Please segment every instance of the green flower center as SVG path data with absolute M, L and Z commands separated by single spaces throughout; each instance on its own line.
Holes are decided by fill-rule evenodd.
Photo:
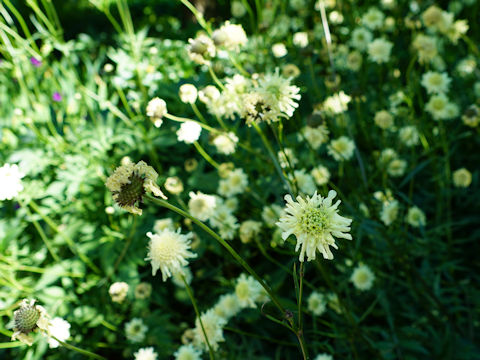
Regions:
M 301 226 L 303 231 L 309 234 L 315 234 L 324 231 L 327 227 L 330 221 L 330 217 L 328 211 L 327 213 L 322 205 L 320 208 L 313 208 L 305 210 L 305 211 L 301 217 L 301 222 L 300 220 Z
M 34 305 L 27 305 L 22 307 L 15 313 L 15 328 L 19 331 L 23 333 L 27 334 L 34 330 L 37 326 L 36 324 L 40 317 L 40 311 L 36 309 Z

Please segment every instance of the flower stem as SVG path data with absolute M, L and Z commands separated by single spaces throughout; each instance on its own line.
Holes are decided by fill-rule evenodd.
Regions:
M 193 144 L 201 155 L 202 155 L 204 159 L 214 167 L 218 169 L 220 165 L 208 155 L 208 154 L 198 142 L 199 141 L 195 141 Z
M 209 356 L 211 360 L 214 360 L 215 358 L 213 350 L 208 339 L 208 337 L 203 324 L 200 313 L 191 289 L 184 276 L 182 274 L 181 276 L 182 280 L 185 286 L 186 290 L 194 308 L 195 313 L 197 318 L 198 318 L 201 328 L 202 331 L 206 341 L 209 352 Z
M 50 336 L 57 341 L 64 347 L 68 349 L 72 350 L 89 357 L 90 358 L 103 360 L 107 360 L 104 357 L 91 352 L 80 348 L 62 341 L 55 337 L 56 336 Z
M 220 81 L 216 75 L 214 71 L 210 65 L 208 66 L 209 72 L 212 78 L 219 87 L 223 90 L 225 90 L 225 88 L 223 84 Z

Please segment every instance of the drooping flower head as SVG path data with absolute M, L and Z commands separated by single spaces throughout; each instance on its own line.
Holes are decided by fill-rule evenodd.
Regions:
M 329 195 L 325 198 L 315 192 L 311 197 L 307 196 L 305 199 L 298 195 L 295 202 L 289 194 L 285 196 L 286 203 L 285 213 L 276 224 L 282 229 L 282 237 L 285 241 L 292 234 L 296 236 L 297 240 L 296 251 L 300 250 L 299 260 L 303 262 L 306 254 L 308 261 L 316 259 L 316 250 L 320 251 L 325 259 L 333 259 L 333 255 L 329 247 L 331 246 L 337 249 L 334 237 L 352 240 L 352 236 L 349 233 L 352 220 L 338 215 L 338 207 L 341 201 L 339 200 L 333 205 L 332 201 L 336 195 L 335 190 L 330 190 Z
M 33 338 L 31 332 L 38 331 L 48 335 L 50 334 L 50 324 L 47 312 L 43 307 L 35 304 L 36 300 L 32 300 L 24 299 L 21 303 L 19 309 L 14 312 L 14 332 L 12 336 L 12 340 L 18 340 L 30 346 L 33 344 Z
M 113 198 L 118 205 L 128 211 L 134 214 L 141 215 L 143 211 L 135 205 L 141 202 L 146 192 L 149 192 L 158 197 L 166 198 L 156 183 L 158 176 L 157 172 L 151 167 L 141 160 L 136 164 L 129 162 L 115 169 L 114 173 L 107 179 L 106 184 L 107 188 L 112 192 Z
M 147 235 L 150 239 L 148 257 L 144 260 L 150 260 L 152 267 L 152 275 L 155 275 L 159 268 L 162 273 L 163 282 L 174 273 L 180 273 L 184 274 L 184 268 L 188 263 L 187 259 L 198 256 L 190 251 L 190 244 L 194 234 L 190 233 L 183 235 L 181 234 L 179 228 L 176 232 L 166 229 L 158 234 L 147 233 Z

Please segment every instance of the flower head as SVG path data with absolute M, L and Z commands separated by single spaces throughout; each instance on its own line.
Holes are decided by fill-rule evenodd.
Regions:
M 111 285 L 109 289 L 109 293 L 113 302 L 122 303 L 125 299 L 128 293 L 129 286 L 127 283 L 123 282 L 116 282 Z
M 301 97 L 299 88 L 295 85 L 291 85 L 290 80 L 285 78 L 279 74 L 279 69 L 277 68 L 274 73 L 270 73 L 259 79 L 259 91 L 271 95 L 275 99 L 276 105 L 280 111 L 287 116 L 291 117 L 298 106 L 298 101 Z
M 174 273 L 178 272 L 183 274 L 184 270 L 183 269 L 188 263 L 187 259 L 196 257 L 197 255 L 189 251 L 192 237 L 193 239 L 193 234 L 189 233 L 185 235 L 180 234 L 180 228 L 176 232 L 166 229 L 158 234 L 147 233 L 147 235 L 150 239 L 148 257 L 144 260 L 151 260 L 152 270 L 152 275 L 155 275 L 159 268 L 162 273 L 163 282 Z
M 194 39 L 189 39 L 187 49 L 189 57 L 195 62 L 199 64 L 210 64 L 210 59 L 214 57 L 216 52 L 215 46 L 213 41 L 207 35 L 201 34 Z
M 190 344 L 186 345 L 182 345 L 174 354 L 175 360 L 200 360 L 202 359 L 201 355 L 201 351 L 197 349 Z
M 139 349 L 135 354 L 134 352 L 135 360 L 157 360 L 157 353 L 155 352 L 153 347 L 149 347 L 147 348 L 143 348 Z
M 425 214 L 421 209 L 416 206 L 409 208 L 406 218 L 407 223 L 414 227 L 416 227 L 425 226 L 426 222 L 426 218 Z
M 12 336 L 12 341 L 17 339 L 30 346 L 33 344 L 33 338 L 30 334 L 34 331 L 39 331 L 48 335 L 50 335 L 50 322 L 46 310 L 41 306 L 35 304 L 36 300 L 23 299 L 19 309 L 14 312 L 14 332 Z
M 235 288 L 235 293 L 238 299 L 239 303 L 242 308 L 248 308 L 246 307 L 256 308 L 257 306 L 255 302 L 261 294 L 262 286 L 251 276 L 247 276 L 242 273 L 237 280 Z
M 151 118 L 151 119 L 154 123 L 156 127 L 160 127 L 162 123 L 162 119 L 165 114 L 167 114 L 167 106 L 166 102 L 162 99 L 156 97 L 152 99 L 151 99 L 147 105 L 146 112 L 147 116 Z
M 388 62 L 390 58 L 390 54 L 393 46 L 393 43 L 382 38 L 376 39 L 368 45 L 368 53 L 370 60 L 379 64 L 382 63 Z
M 50 321 L 50 331 L 51 335 L 61 341 L 66 341 L 70 336 L 70 328 L 71 326 L 69 322 L 59 317 L 56 317 Z M 56 348 L 61 344 L 52 337 L 48 339 L 49 347 L 52 348 Z
M 106 184 L 107 188 L 112 192 L 113 198 L 117 204 L 126 210 L 134 214 L 141 215 L 143 211 L 135 205 L 141 203 L 145 193 L 149 192 L 158 197 L 167 198 L 156 184 L 158 176 L 157 172 L 151 167 L 141 160 L 136 164 L 129 162 L 115 169 L 114 173 L 107 179 Z
M 363 291 L 368 290 L 371 288 L 375 279 L 375 275 L 367 265 L 361 264 L 355 268 L 350 278 L 351 283 L 352 282 L 356 289 Z
M 464 188 L 468 187 L 471 183 L 472 179 L 472 175 L 470 171 L 464 167 L 453 172 L 453 181 L 455 186 L 458 187 L 464 187 Z
M 189 120 L 182 123 L 179 130 L 177 132 L 177 136 L 179 141 L 183 141 L 188 144 L 191 144 L 198 140 L 199 137 L 201 133 L 202 128 L 201 127 L 198 123 L 194 121 Z
M 0 200 L 10 200 L 18 195 L 19 192 L 23 190 L 23 186 L 21 180 L 25 175 L 21 172 L 16 164 L 12 165 L 6 164 L 0 168 Z
M 225 341 L 223 334 L 223 328 L 227 321 L 223 318 L 219 316 L 215 313 L 213 309 L 211 309 L 201 315 L 201 320 L 209 343 L 213 350 L 216 351 L 220 345 L 217 343 Z M 209 349 L 198 317 L 195 322 L 194 335 L 194 342 L 196 345 L 205 349 Z
M 221 46 L 227 49 L 232 50 L 238 50 L 239 47 L 247 43 L 247 36 L 242 26 L 237 24 L 231 24 L 230 21 L 226 21 L 221 27 L 213 32 L 212 37 L 213 41 L 216 46 Z
M 216 205 L 216 198 L 212 195 L 208 195 L 201 192 L 197 190 L 197 193 L 191 192 L 189 193 L 190 199 L 188 203 L 188 206 L 190 214 L 195 217 L 201 221 L 206 221 L 214 214 Z
M 325 259 L 333 259 L 333 255 L 329 247 L 331 246 L 337 249 L 334 237 L 352 240 L 352 236 L 349 233 L 352 220 L 338 215 L 338 207 L 341 201 L 339 200 L 333 205 L 332 201 L 336 195 L 335 190 L 330 190 L 327 197 L 325 198 L 315 192 L 311 197 L 307 196 L 305 199 L 300 196 L 297 197 L 295 202 L 290 195 L 285 195 L 286 205 L 285 213 L 276 224 L 283 230 L 282 237 L 285 240 L 293 233 L 297 239 L 296 251 L 300 250 L 300 261 L 304 261 L 305 253 L 308 261 L 316 259 L 316 249 L 320 251 Z
M 125 334 L 128 340 L 133 343 L 139 343 L 143 341 L 144 341 L 148 328 L 144 323 L 142 319 L 138 318 L 133 318 L 132 320 L 125 324 Z
M 326 310 L 327 302 L 326 296 L 316 291 L 313 291 L 307 300 L 307 306 L 308 310 L 314 314 L 315 316 L 319 316 L 323 314 Z
M 328 154 L 332 156 L 336 161 L 343 161 L 351 159 L 354 153 L 355 145 L 353 141 L 349 138 L 345 136 L 342 136 L 338 138 L 331 141 L 327 148 Z

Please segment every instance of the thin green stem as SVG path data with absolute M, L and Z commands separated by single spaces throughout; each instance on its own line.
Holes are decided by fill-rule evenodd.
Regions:
M 220 81 L 216 75 L 211 65 L 208 66 L 209 72 L 212 78 L 219 87 L 223 90 L 225 90 L 225 88 L 223 84 Z
M 193 142 L 193 143 L 197 150 L 207 162 L 217 169 L 221 166 L 212 158 L 208 155 L 208 154 L 198 142 L 198 141 Z
M 61 340 L 60 340 L 54 336 L 50 336 L 57 341 L 64 347 L 70 350 L 72 350 L 86 356 L 90 358 L 103 360 L 107 360 L 104 357 L 91 352 L 67 343 Z
M 182 274 L 181 276 L 182 280 L 185 286 L 186 290 L 194 308 L 195 313 L 197 318 L 199 321 L 202 332 L 205 338 L 206 343 L 209 351 L 209 356 L 211 360 L 215 359 L 214 353 L 209 341 L 207 334 L 205 330 L 197 304 L 192 291 L 184 276 Z

